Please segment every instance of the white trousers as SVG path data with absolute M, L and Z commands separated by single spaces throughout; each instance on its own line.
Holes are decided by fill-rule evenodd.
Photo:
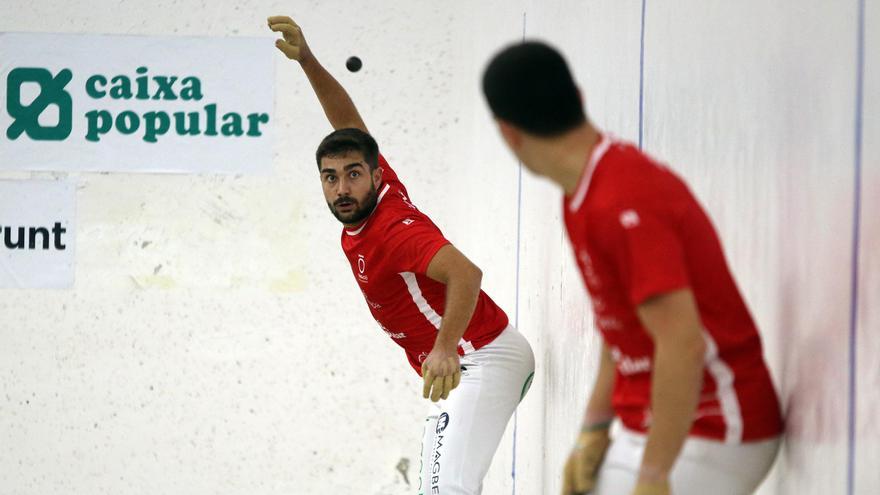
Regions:
M 422 448 L 422 460 L 419 495 L 479 495 L 482 490 L 482 482 L 512 414 L 531 384 L 535 364 L 532 349 L 524 337 L 514 327 L 508 327 L 491 343 L 461 358 L 464 369 L 460 385 L 451 392 L 447 400 L 433 403 L 425 424 Z
M 750 495 L 756 490 L 772 466 L 780 444 L 780 438 L 734 445 L 690 436 L 686 441 L 671 473 L 670 482 L 672 495 Z M 600 469 L 596 486 L 592 495 L 618 495 L 630 493 L 635 486 L 647 439 L 645 435 L 622 427 L 613 440 Z

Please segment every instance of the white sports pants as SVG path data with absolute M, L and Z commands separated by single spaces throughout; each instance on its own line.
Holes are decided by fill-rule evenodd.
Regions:
M 508 327 L 491 343 L 461 358 L 463 370 L 460 385 L 451 392 L 447 400 L 433 403 L 426 421 L 422 449 L 422 462 L 419 495 L 479 495 L 482 490 L 482 482 L 512 414 L 531 384 L 535 364 L 532 349 L 524 337 L 514 327 Z
M 671 474 L 671 494 L 676 495 L 750 495 L 756 490 L 772 466 L 780 444 L 780 438 L 740 444 L 729 444 L 690 436 L 686 441 Z M 634 488 L 647 439 L 645 435 L 622 427 L 613 440 L 600 469 L 596 486 L 592 495 L 627 495 Z

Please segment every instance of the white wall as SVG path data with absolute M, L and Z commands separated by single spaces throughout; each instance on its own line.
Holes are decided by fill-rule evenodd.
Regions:
M 339 226 L 323 206 L 312 157 L 315 145 L 329 130 L 304 77 L 278 55 L 276 102 L 279 137 L 271 177 L 78 174 L 77 286 L 71 291 L 1 291 L 0 309 L 0 493 L 241 493 L 282 494 L 359 493 L 390 495 L 415 493 L 424 403 L 416 377 L 395 345 L 372 323 L 338 247 Z M 520 409 L 516 424 L 516 493 L 557 493 L 559 469 L 573 438 L 592 377 L 599 343 L 559 219 L 559 192 L 520 170 L 499 139 L 478 89 L 484 62 L 501 46 L 526 36 L 548 39 L 566 51 L 595 122 L 623 139 L 639 140 L 641 1 L 595 0 L 447 2 L 359 1 L 137 2 L 1 2 L 0 30 L 266 37 L 266 50 L 275 50 L 263 19 L 274 13 L 295 15 L 317 54 L 349 90 L 384 151 L 407 183 L 414 200 L 485 273 L 485 288 L 506 309 L 535 347 L 538 366 L 534 387 Z M 761 493 L 846 493 L 850 359 L 849 352 L 856 103 L 856 1 L 647 1 L 645 13 L 643 139 L 645 148 L 685 176 L 708 208 L 723 238 L 731 264 L 765 336 L 766 352 L 787 412 L 790 430 L 778 469 Z M 880 278 L 880 163 L 876 18 L 876 1 L 866 11 L 856 393 L 855 493 L 880 491 L 877 424 Z M 486 482 L 486 494 L 511 493 L 514 450 L 511 424 Z M 364 69 L 354 75 L 343 70 L 344 59 L 354 54 L 364 59 Z M 409 458 L 408 486 L 395 466 Z

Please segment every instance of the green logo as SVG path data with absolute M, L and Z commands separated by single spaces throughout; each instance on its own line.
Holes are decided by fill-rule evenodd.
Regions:
M 10 71 L 7 80 L 7 105 L 8 113 L 14 120 L 7 130 L 7 136 L 14 141 L 24 132 L 33 140 L 57 141 L 66 139 L 70 135 L 72 128 L 72 99 L 70 95 L 64 88 L 72 80 L 72 72 L 66 68 L 53 77 L 48 70 L 41 68 L 17 68 Z M 24 83 L 37 83 L 40 87 L 40 93 L 34 101 L 28 106 L 23 105 L 21 101 L 21 88 Z M 58 123 L 53 126 L 44 126 L 39 123 L 39 116 L 52 104 L 58 105 L 59 115 Z
M 270 117 L 266 112 L 241 113 L 234 111 L 222 111 L 217 102 L 207 100 L 202 81 L 195 76 L 151 74 L 146 66 L 138 66 L 134 75 L 119 74 L 113 75 L 93 74 L 85 79 L 84 90 L 89 99 L 78 102 L 88 110 L 77 116 L 85 118 L 85 141 L 96 143 L 113 132 L 125 136 L 134 135 L 148 143 L 156 143 L 164 136 L 202 136 L 228 138 L 252 138 L 264 135 L 262 126 L 269 123 Z M 72 70 L 63 69 L 55 76 L 46 68 L 14 68 L 7 77 L 7 109 L 14 121 L 7 130 L 7 136 L 14 141 L 24 133 L 33 140 L 63 141 L 72 134 L 72 96 L 65 88 L 73 77 Z M 38 83 L 41 93 L 29 106 L 22 105 L 21 88 L 24 83 Z M 53 126 L 42 126 L 39 121 L 40 114 L 53 104 L 59 107 L 59 122 Z M 112 102 L 117 109 L 120 101 L 135 102 L 140 110 L 128 109 L 113 111 L 106 104 Z

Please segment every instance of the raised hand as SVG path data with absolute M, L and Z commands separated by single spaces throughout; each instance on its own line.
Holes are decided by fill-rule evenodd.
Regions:
M 302 63 L 308 61 L 312 55 L 301 29 L 292 18 L 285 16 L 272 16 L 268 18 L 268 26 L 272 31 L 281 33 L 283 38 L 276 41 L 276 47 L 288 58 Z

